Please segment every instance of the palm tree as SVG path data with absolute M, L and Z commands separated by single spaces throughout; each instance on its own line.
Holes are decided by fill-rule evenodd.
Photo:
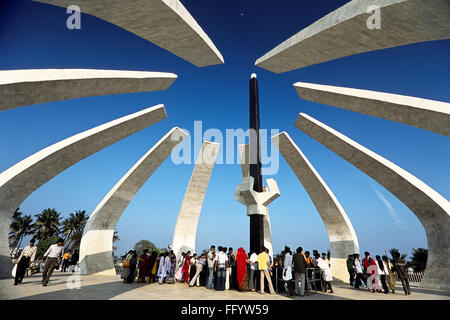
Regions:
M 116 230 L 115 229 L 113 236 L 113 243 L 120 241 L 120 239 L 118 235 L 118 231 Z
M 62 231 L 65 236 L 66 236 L 64 240 L 66 241 L 70 239 L 72 234 L 77 231 L 82 230 L 83 230 L 88 220 L 88 218 L 85 210 L 78 210 L 74 212 L 76 213 L 71 213 L 68 218 L 67 218 L 62 222 L 63 226 L 63 230 Z
M 65 246 L 67 249 L 71 249 L 76 248 L 80 246 L 83 233 L 83 229 L 79 230 L 77 230 L 73 232 L 70 239 L 68 244 Z
M 37 219 L 35 225 L 36 225 L 35 234 L 37 239 L 42 240 L 58 235 L 60 232 L 59 228 L 60 226 L 60 214 L 54 209 L 49 208 L 42 211 L 41 213 L 36 215 Z
M 414 249 L 413 247 L 412 252 L 412 257 L 410 263 L 411 267 L 413 268 L 415 272 L 421 272 L 425 270 L 426 268 L 427 261 L 428 255 L 428 250 L 423 248 Z
M 113 252 L 112 254 L 114 259 L 118 258 L 115 255 L 115 251 L 119 248 L 114 244 L 119 241 L 120 241 L 120 239 L 118 235 L 118 231 L 116 229 L 113 234 L 113 245 L 112 250 L 113 248 Z
M 20 211 L 20 208 L 17 208 L 14 213 L 12 218 L 13 220 L 18 217 L 19 217 L 24 213 Z
M 85 210 L 78 210 L 74 212 L 76 213 L 71 213 L 68 218 L 63 221 L 63 233 L 66 237 L 65 236 L 65 242 L 68 241 L 70 242 L 65 247 L 70 248 L 73 246 L 77 246 L 80 244 L 82 235 L 86 224 L 88 220 L 88 217 Z
M 389 250 L 390 253 L 393 259 L 395 258 L 395 253 L 399 253 L 399 250 L 397 248 L 393 248 Z M 401 259 L 405 259 L 407 255 L 408 254 L 401 254 Z
M 10 225 L 10 232 L 8 238 L 10 243 L 10 247 L 14 247 L 16 249 L 20 247 L 22 241 L 25 236 L 30 235 L 34 233 L 34 228 L 33 219 L 28 215 L 22 216 L 23 213 L 17 209 L 13 216 L 12 222 Z
M 68 239 L 69 239 L 73 232 L 77 230 L 76 223 L 76 219 L 73 214 L 72 212 L 69 217 L 64 219 L 62 223 L 62 233 L 65 237 L 64 240 L 65 244 Z
M 18 221 L 21 217 L 23 213 L 23 212 L 20 211 L 20 208 L 17 208 L 13 214 L 12 219 L 11 217 L 10 232 L 8 238 L 10 248 L 15 247 L 17 247 L 16 246 L 18 242 L 18 237 L 16 237 L 16 233 L 15 230 L 17 226 Z M 15 223 L 17 225 L 12 225 Z

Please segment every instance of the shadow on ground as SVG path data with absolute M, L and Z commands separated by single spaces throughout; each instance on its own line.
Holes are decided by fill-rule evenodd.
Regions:
M 18 300 L 99 300 L 97 299 L 105 300 L 110 299 L 116 296 L 138 288 L 140 287 L 135 284 L 127 284 L 120 281 L 115 281 L 111 282 L 88 285 L 84 285 L 79 289 L 67 289 L 33 295 L 20 298 Z M 61 284 L 61 282 L 53 282 L 52 285 Z

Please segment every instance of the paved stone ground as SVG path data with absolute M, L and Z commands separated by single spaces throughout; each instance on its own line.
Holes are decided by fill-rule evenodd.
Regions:
M 257 293 L 242 293 L 232 290 L 219 292 L 208 290 L 204 287 L 196 288 L 190 288 L 183 284 L 166 285 L 150 284 L 126 284 L 121 281 L 119 276 L 115 277 L 95 276 L 74 276 L 68 273 L 63 273 L 56 271 L 53 275 L 47 287 L 41 286 L 41 274 L 37 274 L 31 277 L 25 278 L 22 284 L 17 286 L 13 286 L 13 279 L 0 279 L 0 299 L 4 300 L 9 299 L 59 299 L 82 300 L 87 299 L 106 300 L 110 299 L 117 300 L 419 300 L 450 300 L 450 292 L 434 291 L 416 288 L 412 288 L 412 295 L 404 296 L 402 288 L 397 288 L 396 294 L 371 293 L 364 289 L 354 289 L 344 284 L 334 284 L 335 294 L 313 293 L 308 296 L 292 298 L 284 294 L 271 295 L 267 294 L 262 295 Z M 77 285 L 78 278 L 81 289 L 70 289 Z

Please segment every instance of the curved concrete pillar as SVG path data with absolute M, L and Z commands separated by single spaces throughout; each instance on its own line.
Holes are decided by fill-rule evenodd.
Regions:
M 181 206 L 178 216 L 175 228 L 171 247 L 178 258 L 184 250 L 184 252 L 189 250 L 193 253 L 195 252 L 196 234 L 198 222 L 202 207 L 203 202 L 215 162 L 221 144 L 207 141 L 204 141 L 198 157 L 183 200 Z
M 6 70 L 0 71 L 0 111 L 28 105 L 92 96 L 164 90 L 166 91 L 178 76 L 172 73 L 133 71 L 86 69 L 28 69 L 24 70 Z
M 154 145 L 118 182 L 107 194 L 92 213 L 85 227 L 80 247 L 80 268 L 82 274 L 91 274 L 116 275 L 112 257 L 113 236 L 116 225 L 123 212 L 139 190 L 173 150 L 187 135 L 183 130 L 176 127 L 171 130 Z
M 297 82 L 294 86 L 300 98 L 314 102 L 332 106 L 373 116 L 406 124 L 441 134 L 446 136 L 450 136 L 450 103 L 407 96 L 366 90 L 314 84 L 309 83 Z
M 87 13 L 114 24 L 139 36 L 167 50 L 183 59 L 188 61 L 197 66 L 204 66 L 220 64 L 224 62 L 222 56 L 211 40 L 179 0 L 135 0 L 131 1 L 115 0 L 79 0 L 75 2 L 71 0 L 34 0 L 36 1 L 66 8 L 74 4 L 78 5 L 83 13 Z
M 1 224 L 0 235 L 0 278 L 11 277 L 12 263 L 9 252 L 8 233 L 9 227 L 13 213 L 30 194 L 58 174 L 74 164 L 114 143 L 123 139 L 157 122 L 166 118 L 166 113 L 163 105 L 157 105 L 103 124 L 58 142 L 28 157 L 0 174 L 0 220 Z
M 437 289 L 450 290 L 450 267 L 449 263 L 450 257 L 450 204 L 445 198 L 422 181 L 390 161 L 368 149 L 328 126 L 309 116 L 301 113 L 295 122 L 295 126 L 362 171 L 381 184 L 408 207 L 417 217 L 424 227 L 427 236 L 428 246 L 428 261 L 425 275 L 421 283 L 422 287 Z
M 240 158 L 241 163 L 242 177 L 249 177 L 249 162 L 250 164 L 249 155 L 249 144 L 242 144 L 238 146 L 238 150 Z M 269 255 L 273 256 L 273 249 L 271 233 L 271 228 L 270 217 L 268 208 L 267 207 L 266 214 L 263 221 L 264 225 L 264 247 L 269 248 Z
M 297 177 L 300 182 L 304 187 L 315 206 L 326 228 L 330 242 L 331 264 L 331 269 L 333 277 L 345 282 L 349 279 L 346 263 L 347 258 L 349 254 L 359 253 L 359 246 L 357 237 L 353 227 L 344 209 L 332 191 L 303 153 L 286 132 L 283 132 L 278 135 L 271 137 L 272 141 L 277 147 Z
M 344 57 L 366 52 L 420 42 L 450 38 L 450 2 L 446 0 L 425 1 L 421 0 L 353 0 L 310 25 L 274 48 L 256 61 L 255 65 L 276 73 L 280 73 Z M 380 29 L 368 29 L 368 19 L 372 16 L 373 5 L 379 7 L 381 22 Z

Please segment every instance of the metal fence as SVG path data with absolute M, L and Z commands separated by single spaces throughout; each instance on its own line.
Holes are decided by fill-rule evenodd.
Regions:
M 275 267 L 274 266 L 272 275 L 275 287 L 275 289 L 278 293 L 278 289 L 282 287 L 284 283 L 284 281 L 282 278 L 283 268 L 281 267 Z M 419 286 L 424 276 L 424 272 L 416 272 L 409 270 L 408 273 L 408 280 L 410 284 L 410 286 Z M 401 282 L 397 274 L 398 273 L 394 273 L 396 278 L 397 284 L 397 285 L 401 286 Z
M 122 263 L 115 263 L 114 265 L 116 273 L 119 274 L 121 273 L 123 268 Z
M 321 273 L 319 268 L 306 268 L 305 280 L 307 283 L 308 290 L 315 290 L 313 291 L 321 290 L 322 283 L 321 278 Z M 277 293 L 281 291 L 286 291 L 285 282 L 282 277 L 283 273 L 283 267 L 272 267 L 272 281 L 274 284 L 274 288 Z M 295 281 L 294 277 L 289 281 L 291 282 Z
M 410 284 L 410 286 L 419 286 L 424 276 L 424 272 L 420 272 L 408 271 L 408 280 Z M 398 273 L 395 273 L 397 284 L 401 286 L 401 282 L 397 274 Z

